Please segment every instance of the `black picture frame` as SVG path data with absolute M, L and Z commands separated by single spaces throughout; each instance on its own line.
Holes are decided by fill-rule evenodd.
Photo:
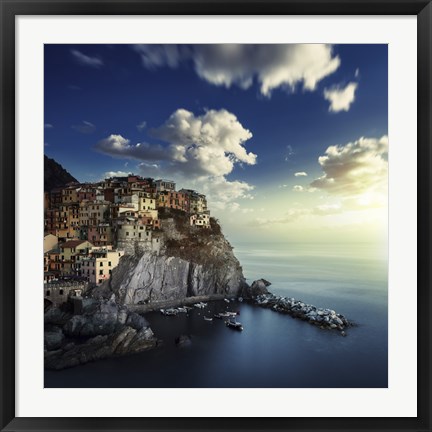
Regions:
M 321 431 L 328 430 L 359 431 L 431 431 L 431 312 L 432 308 L 430 291 L 431 281 L 430 228 L 431 206 L 430 191 L 432 96 L 431 88 L 432 8 L 431 1 L 411 0 L 270 0 L 234 1 L 220 0 L 210 2 L 202 1 L 160 0 L 156 1 L 136 0 L 67 1 L 55 0 L 0 0 L 1 26 L 1 89 L 0 200 L 2 204 L 0 215 L 0 308 L 1 335 L 0 362 L 0 431 L 92 431 L 96 430 L 115 431 L 125 430 L 136 431 L 173 431 L 198 430 L 202 431 L 257 430 Z M 15 172 L 15 16 L 20 15 L 148 15 L 392 15 L 417 15 L 418 131 L 418 288 L 418 356 L 418 415 L 414 418 L 134 418 L 25 418 L 15 416 L 15 274 L 15 192 L 14 188 Z

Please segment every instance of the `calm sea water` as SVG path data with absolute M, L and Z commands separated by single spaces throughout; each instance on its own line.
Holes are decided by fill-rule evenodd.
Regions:
M 165 317 L 155 312 L 146 315 L 157 337 L 164 341 L 164 346 L 155 350 L 117 359 L 109 359 L 57 372 L 45 371 L 45 387 L 306 387 L 370 388 L 387 386 L 387 260 L 375 246 L 368 244 L 344 245 L 280 244 L 265 245 L 237 244 L 235 250 L 249 282 L 262 277 L 272 282 L 270 289 L 275 294 L 294 297 L 315 305 L 334 309 L 356 323 L 356 327 L 348 329 L 345 339 L 336 332 L 324 331 L 302 321 L 264 309 L 243 303 L 213 302 L 204 310 L 193 309 L 188 316 L 181 314 L 175 317 Z M 228 329 L 221 320 L 204 321 L 203 317 L 227 309 L 240 311 L 239 319 L 244 327 L 243 333 Z M 173 341 L 180 334 L 191 334 L 192 343 L 189 347 L 178 348 Z

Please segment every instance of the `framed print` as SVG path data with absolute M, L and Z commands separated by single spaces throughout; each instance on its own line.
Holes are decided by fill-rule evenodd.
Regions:
M 11 2 L 0 0 L 2 25 L 1 266 L 1 430 L 253 430 L 430 430 L 430 231 L 431 6 L 429 1 L 232 3 L 176 2 Z

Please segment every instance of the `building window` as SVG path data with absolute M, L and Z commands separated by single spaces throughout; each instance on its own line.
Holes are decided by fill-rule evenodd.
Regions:
M 129 236 L 129 232 L 126 232 L 126 236 Z
M 46 295 L 46 296 L 50 296 L 50 290 L 47 290 Z
M 60 295 L 63 295 L 64 294 L 64 290 L 62 289 L 60 289 L 59 292 Z
M 110 266 L 112 265 L 110 261 L 108 262 L 108 266 L 112 267 Z
M 109 270 L 109 274 L 111 275 L 112 274 L 112 270 L 110 268 Z
M 102 279 L 99 279 L 99 284 L 103 283 L 102 282 Z
M 99 273 L 99 275 L 103 275 L 103 270 L 100 270 Z
M 103 267 L 103 262 L 100 262 L 100 267 Z

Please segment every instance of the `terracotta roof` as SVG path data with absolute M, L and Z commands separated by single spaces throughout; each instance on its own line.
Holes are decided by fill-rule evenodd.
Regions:
M 87 241 L 88 240 L 72 240 L 65 243 L 60 247 L 65 248 L 74 248 L 83 243 Z

